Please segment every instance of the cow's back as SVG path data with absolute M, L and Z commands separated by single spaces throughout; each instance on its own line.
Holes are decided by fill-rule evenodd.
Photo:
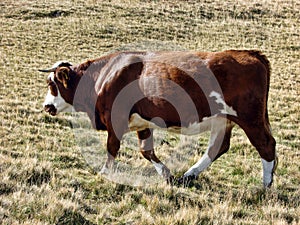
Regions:
M 124 94 L 121 90 L 133 88 L 126 98 L 133 99 L 122 106 L 126 110 L 126 114 L 139 113 L 144 119 L 151 119 L 157 116 L 171 125 L 181 126 L 200 121 L 205 117 L 221 113 L 223 105 L 216 98 L 212 97 L 212 93 L 216 93 L 221 96 L 220 98 L 225 100 L 226 104 L 234 109 L 241 118 L 245 118 L 261 116 L 266 107 L 269 77 L 268 60 L 257 51 L 242 51 L 230 50 L 228 51 L 211 53 L 207 52 L 140 52 L 120 53 L 115 55 L 102 71 L 105 75 L 101 85 L 99 97 L 106 108 L 111 108 L 117 96 Z

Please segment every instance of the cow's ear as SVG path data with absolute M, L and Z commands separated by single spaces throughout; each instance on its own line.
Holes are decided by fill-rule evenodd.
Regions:
M 66 89 L 67 87 L 68 89 L 68 83 L 70 79 L 70 74 L 69 76 L 70 68 L 66 67 L 61 67 L 57 70 L 56 74 L 58 81 L 62 83 Z

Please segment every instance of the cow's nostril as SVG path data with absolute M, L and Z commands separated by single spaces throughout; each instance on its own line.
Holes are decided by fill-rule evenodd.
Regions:
M 52 105 L 46 105 L 44 106 L 44 110 L 53 116 L 55 116 L 57 112 L 57 110 L 54 105 L 50 104 Z

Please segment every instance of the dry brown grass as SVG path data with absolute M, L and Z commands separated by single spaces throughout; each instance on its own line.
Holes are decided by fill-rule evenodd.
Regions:
M 0 124 L 0 221 L 4 224 L 299 224 L 300 206 L 300 133 L 299 129 L 300 109 L 299 104 L 300 86 L 300 48 L 299 41 L 300 5 L 298 1 L 218 1 L 206 1 L 202 3 L 195 1 L 121 1 L 115 0 L 108 2 L 93 0 L 58 1 L 4 0 L 0 4 L 0 57 Z M 269 106 L 270 118 L 277 144 L 279 163 L 274 185 L 270 190 L 264 191 L 261 187 L 261 168 L 259 156 L 240 129 L 234 129 L 231 150 L 200 175 L 195 187 L 188 188 L 168 187 L 163 182 L 141 187 L 135 187 L 113 183 L 96 174 L 92 168 L 85 160 L 86 156 L 76 142 L 71 118 L 65 116 L 51 117 L 42 112 L 41 106 L 46 90 L 44 77 L 36 71 L 39 67 L 47 67 L 58 60 L 66 59 L 78 63 L 118 49 L 182 49 L 215 51 L 233 48 L 238 49 L 261 49 L 271 61 L 272 71 Z M 157 145 L 157 152 L 167 158 L 166 149 L 175 149 L 179 146 L 185 151 L 192 154 L 188 160 L 189 165 L 199 158 L 205 148 L 207 135 L 202 136 L 197 143 L 189 139 L 179 145 L 177 136 L 165 133 L 168 144 Z M 139 157 L 134 150 L 130 151 L 130 138 L 125 140 L 120 159 L 133 165 L 139 161 Z M 98 151 L 104 153 L 104 148 L 100 146 Z M 143 166 L 148 166 L 147 162 L 143 160 Z M 181 168 L 178 173 L 184 172 Z

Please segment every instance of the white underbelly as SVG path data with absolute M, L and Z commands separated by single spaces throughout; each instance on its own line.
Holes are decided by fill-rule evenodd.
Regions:
M 211 126 L 211 123 L 213 119 L 217 119 L 217 117 L 213 116 L 214 117 L 209 117 L 203 118 L 203 120 L 199 123 L 196 122 L 192 123 L 187 127 L 178 127 L 174 126 L 166 128 L 167 127 L 161 127 L 150 121 L 143 119 L 139 114 L 135 113 L 133 114 L 132 114 L 129 120 L 129 126 L 128 124 L 129 131 L 139 131 L 147 129 L 145 128 L 160 129 L 164 129 L 171 132 L 187 135 L 194 135 L 210 130 Z

